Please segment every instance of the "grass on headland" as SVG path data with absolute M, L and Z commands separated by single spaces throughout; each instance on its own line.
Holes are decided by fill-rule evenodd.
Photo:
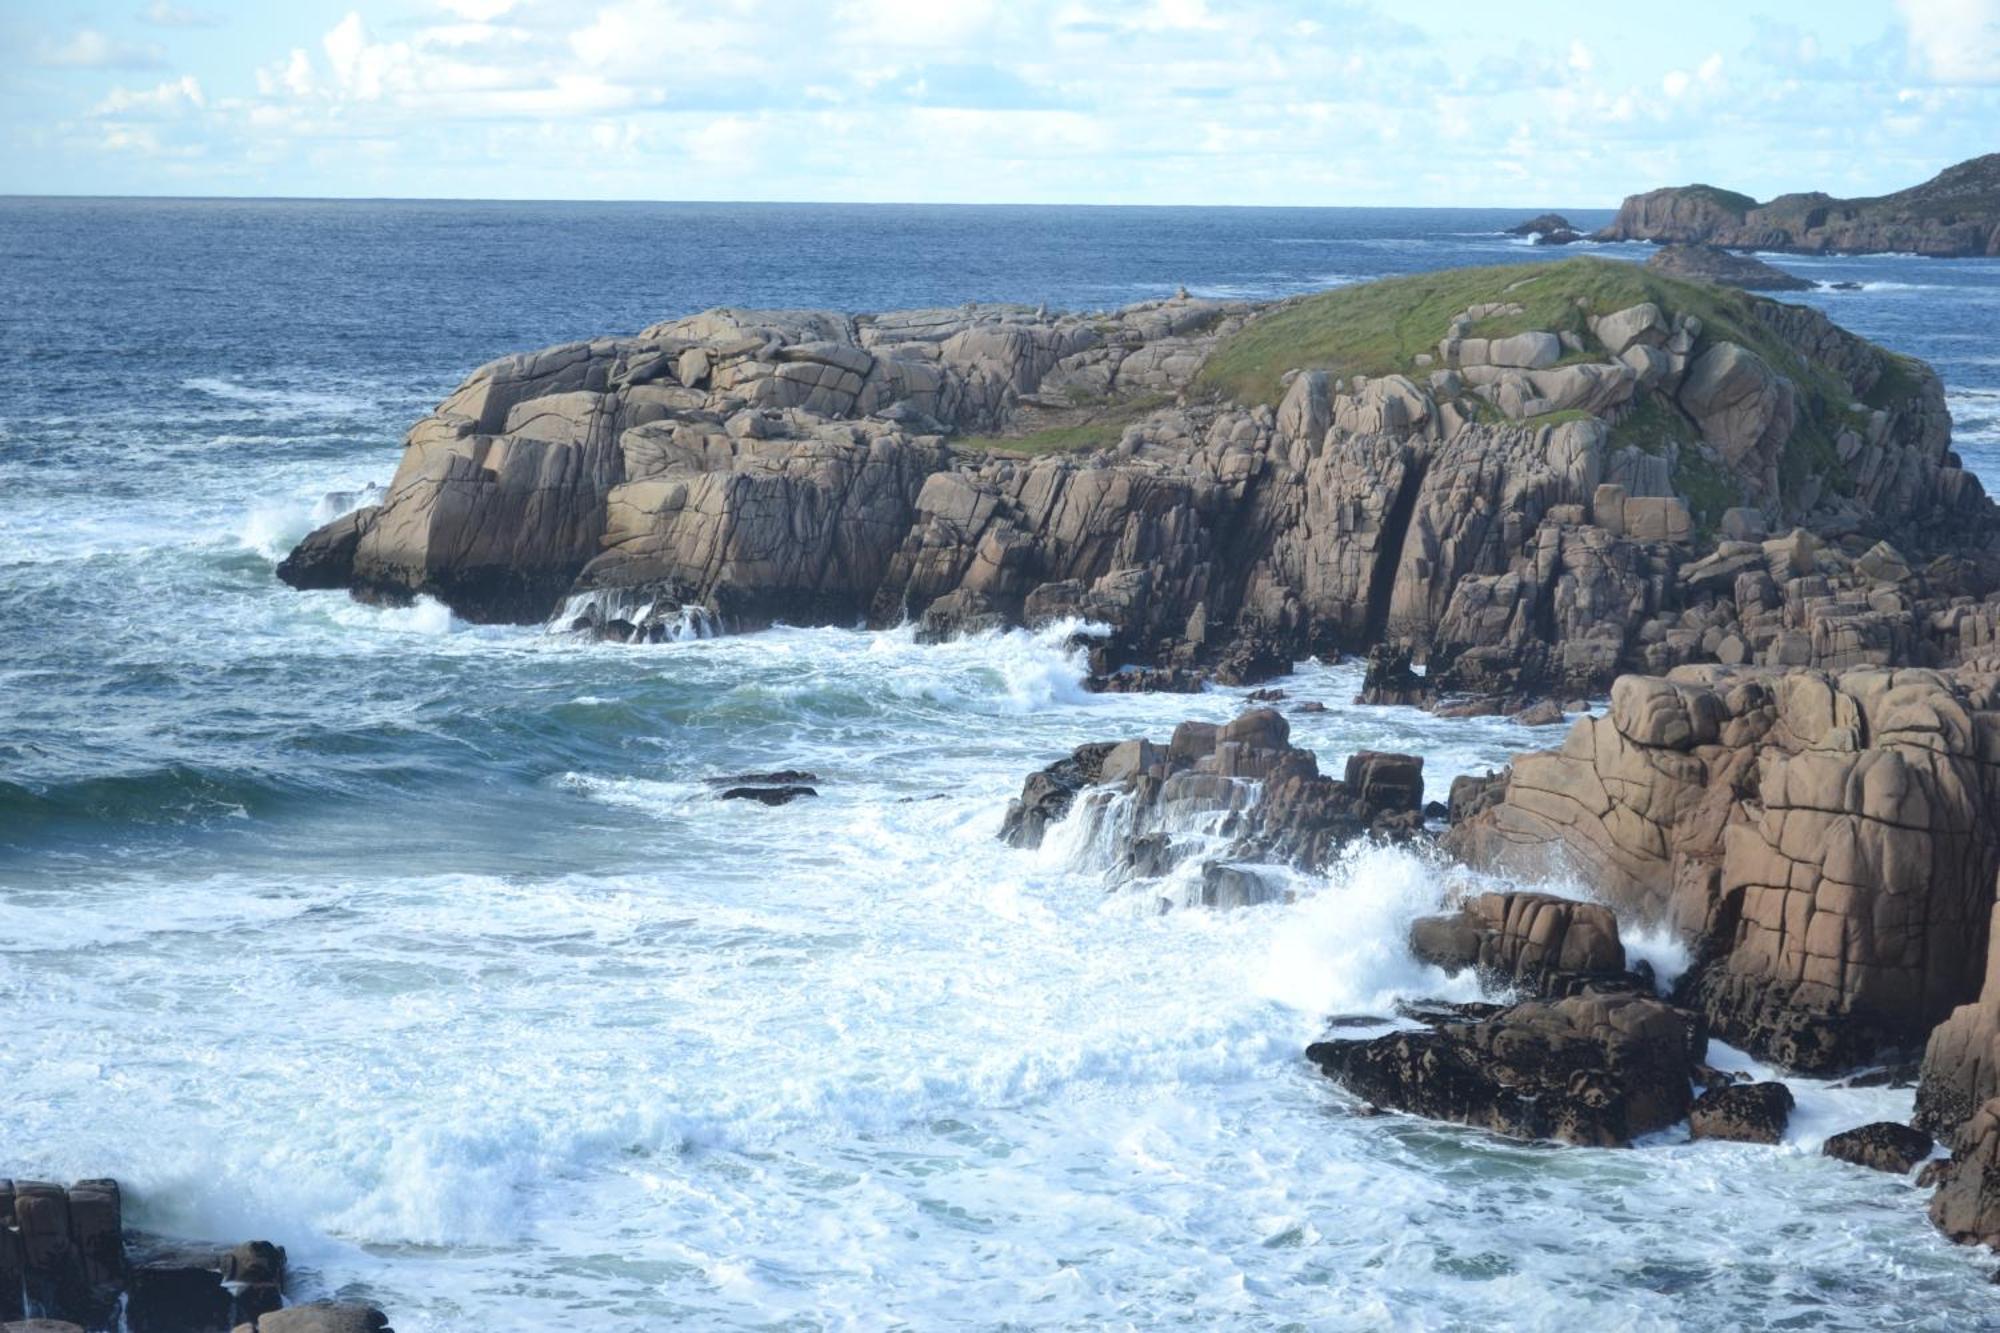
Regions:
M 1197 379 L 1198 387 L 1245 404 L 1275 403 L 1282 394 L 1282 376 L 1291 369 L 1319 369 L 1338 379 L 1401 373 L 1421 380 L 1433 367 L 1418 365 L 1417 356 L 1435 353 L 1453 318 L 1476 304 L 1513 303 L 1523 312 L 1476 320 L 1470 335 L 1491 338 L 1532 330 L 1575 333 L 1588 346 L 1596 347 L 1588 319 L 1650 300 L 1668 315 L 1692 315 L 1703 323 L 1697 353 L 1719 340 L 1747 346 L 1799 388 L 1801 414 L 1780 473 L 1788 495 L 1816 475 L 1833 491 L 1851 494 L 1853 483 L 1840 463 L 1833 441 L 1850 416 L 1848 387 L 1830 367 L 1808 360 L 1768 328 L 1755 309 L 1769 298 L 1666 276 L 1625 261 L 1575 256 L 1558 262 L 1449 270 L 1398 277 L 1295 298 L 1254 319 L 1213 351 Z M 1643 405 L 1614 431 L 1614 443 L 1643 443 L 1641 433 L 1667 429 L 1676 415 L 1664 403 L 1650 415 Z M 1883 382 L 1869 395 L 1872 402 L 1891 402 L 1915 389 L 1916 371 L 1885 352 Z

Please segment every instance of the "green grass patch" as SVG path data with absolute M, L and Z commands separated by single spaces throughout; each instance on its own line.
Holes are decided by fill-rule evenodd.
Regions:
M 1690 450 L 1695 434 L 1692 425 L 1656 392 L 1647 392 L 1634 399 L 1625 412 L 1611 427 L 1608 442 L 1610 450 L 1615 451 L 1630 446 L 1655 456 L 1668 454 L 1670 445 L 1679 445 L 1683 451 Z
M 1803 366 L 1798 356 L 1767 331 L 1750 310 L 1751 294 L 1683 281 L 1622 261 L 1580 256 L 1558 262 L 1447 270 L 1340 288 L 1282 302 L 1221 343 L 1204 366 L 1197 383 L 1208 390 L 1246 404 L 1274 403 L 1282 393 L 1281 376 L 1292 368 L 1324 370 L 1337 379 L 1398 373 L 1422 376 L 1414 357 L 1435 351 L 1454 317 L 1475 305 L 1507 301 L 1523 307 L 1520 315 L 1491 316 L 1474 322 L 1472 337 L 1503 337 L 1529 330 L 1575 333 L 1593 350 L 1567 354 L 1564 361 L 1600 359 L 1603 353 L 1589 333 L 1587 319 L 1651 300 L 1669 314 L 1692 314 L 1704 322 L 1703 342 L 1725 338 L 1753 348 L 1786 373 Z
M 1737 481 L 1724 468 L 1702 455 L 1690 446 L 1684 446 L 1677 455 L 1671 481 L 1676 491 L 1687 501 L 1699 541 L 1705 545 L 1713 540 L 1725 511 L 1743 503 L 1742 491 Z
M 1748 195 L 1704 184 L 1696 184 L 1682 189 L 1678 192 L 1705 202 L 1715 207 L 1732 213 L 1740 218 L 1750 210 L 1759 206 L 1758 201 Z
M 1922 386 L 1922 373 L 1918 364 L 1901 355 L 1885 350 L 1881 351 L 1882 373 L 1863 400 L 1871 408 L 1887 408 L 1916 394 Z

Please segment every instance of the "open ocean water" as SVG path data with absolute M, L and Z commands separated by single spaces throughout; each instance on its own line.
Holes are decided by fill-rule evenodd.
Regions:
M 1445 893 L 1451 872 L 1400 852 L 1362 851 L 1285 907 L 1159 914 L 1069 829 L 1038 854 L 1005 849 L 992 836 L 1024 775 L 1081 742 L 1233 715 L 1241 696 L 1089 696 L 1058 635 L 1005 634 L 923 649 L 904 631 L 795 630 L 640 648 L 459 623 L 435 603 L 388 610 L 282 588 L 272 569 L 293 540 L 390 477 L 405 428 L 483 360 L 718 304 L 879 309 L 995 298 L 1099 309 L 1173 292 L 1266 297 L 1423 268 L 1561 257 L 1493 234 L 1525 214 L 1475 211 L 108 201 L 0 199 L 0 1174 L 121 1177 L 138 1223 L 170 1234 L 284 1242 L 310 1291 L 372 1298 L 412 1331 L 701 1328 L 1962 1328 L 2000 1326 L 1992 1258 L 1942 1241 L 1910 1184 L 1820 1158 L 1825 1134 L 1908 1111 L 1909 1094 L 1793 1082 L 1801 1107 L 1780 1149 L 1660 1140 L 1635 1151 L 1555 1149 L 1397 1117 L 1366 1118 L 1301 1058 L 1331 1012 L 1379 1011 L 1398 995 L 1475 993 L 1412 962 L 1403 931 Z M 1806 294 L 1846 325 L 1940 368 L 1967 463 L 2000 486 L 2000 261 L 1775 258 L 1782 268 L 1863 288 Z M 1361 746 L 1421 752 L 1432 792 L 1562 732 L 1350 706 L 1357 668 L 1310 665 L 1286 688 L 1330 706 L 1293 726 L 1329 762 Z M 706 776 L 780 766 L 820 773 L 822 798 L 777 810 L 711 800 Z M 1642 939 L 1638 950 L 1672 971 L 1672 944 Z

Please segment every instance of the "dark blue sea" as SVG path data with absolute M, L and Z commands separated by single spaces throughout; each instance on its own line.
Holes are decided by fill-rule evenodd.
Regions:
M 1159 915 L 1146 895 L 1110 893 L 1088 846 L 1012 851 L 992 836 L 1023 775 L 1080 742 L 1233 715 L 1241 696 L 1091 696 L 1062 637 L 1012 633 L 924 649 L 905 631 L 792 630 L 637 648 L 458 622 L 437 604 L 385 609 L 282 588 L 272 568 L 294 540 L 390 478 L 405 428 L 486 359 L 718 305 L 881 309 L 999 299 L 1095 310 L 1174 292 L 1266 298 L 1419 269 L 1562 257 L 1497 234 L 1514 211 L 0 200 L 0 1175 L 122 1178 L 140 1224 L 184 1237 L 276 1239 L 291 1248 L 304 1291 L 370 1297 L 411 1330 L 739 1328 L 1967 1328 L 2000 1323 L 1986 1262 L 1936 1236 L 1910 1186 L 1821 1158 L 1826 1133 L 1908 1113 L 1909 1093 L 1793 1082 L 1801 1108 L 1780 1148 L 1659 1141 L 1632 1152 L 1540 1148 L 1396 1118 L 1362 1118 L 1299 1058 L 1329 1012 L 1376 1012 L 1404 993 L 1476 995 L 1413 961 L 1401 941 L 1448 886 L 1440 869 L 1399 851 L 1362 851 L 1282 908 Z M 1967 463 L 2000 487 L 2000 261 L 1766 257 L 1824 285 L 1801 299 L 1942 373 Z M 1307 664 L 1291 689 L 1330 705 L 1294 725 L 1325 756 L 1368 746 L 1422 752 L 1434 785 L 1560 736 L 1510 723 L 1351 707 L 1353 668 Z M 822 798 L 775 811 L 714 803 L 705 777 L 773 766 L 816 770 Z M 1685 964 L 1668 938 L 1634 941 L 1664 971 Z

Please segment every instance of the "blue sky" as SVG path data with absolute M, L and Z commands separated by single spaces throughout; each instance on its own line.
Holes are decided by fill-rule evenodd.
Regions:
M 1118 203 L 1604 205 L 1651 185 L 1706 180 L 1765 197 L 1789 189 L 1886 192 L 2000 145 L 2000 0 L 1740 0 L 1736 3 L 1598 4 L 1583 0 L 1436 0 L 1424 5 L 1262 0 L 602 0 L 0 0 L 0 193 L 54 193 Z

